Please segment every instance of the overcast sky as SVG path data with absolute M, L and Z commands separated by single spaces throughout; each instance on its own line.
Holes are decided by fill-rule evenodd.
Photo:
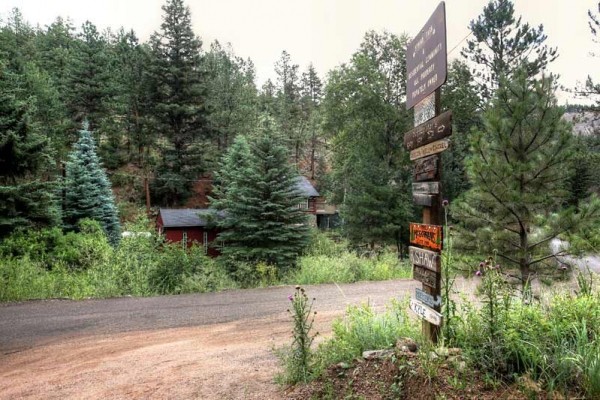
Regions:
M 393 33 L 415 35 L 426 21 L 440 0 L 186 0 L 191 10 L 194 30 L 203 40 L 205 50 L 215 38 L 222 43 L 230 42 L 236 54 L 245 58 L 251 57 L 256 67 L 259 86 L 274 75 L 273 65 L 285 48 L 290 54 L 303 71 L 311 61 L 322 76 L 339 64 L 348 61 L 352 53 L 356 51 L 366 31 L 372 29 L 379 31 L 386 30 Z M 600 44 L 594 44 L 587 23 L 587 9 L 597 10 L 598 0 L 515 0 L 516 15 L 523 15 L 523 20 L 533 25 L 543 24 L 548 37 L 547 44 L 558 47 L 560 56 L 550 67 L 551 71 L 560 74 L 562 85 L 573 87 L 589 74 L 600 80 L 600 57 L 589 56 L 591 49 L 600 54 Z M 134 30 L 143 41 L 160 26 L 163 0 L 0 0 L 0 17 L 5 17 L 13 7 L 19 7 L 26 20 L 35 25 L 46 26 L 58 16 L 69 17 L 77 27 L 88 19 L 101 29 L 123 27 Z M 447 43 L 450 59 L 458 57 L 460 49 L 465 43 L 464 38 L 469 34 L 468 23 L 480 14 L 487 0 L 446 0 L 447 28 Z M 567 100 L 568 96 L 562 93 L 561 100 Z

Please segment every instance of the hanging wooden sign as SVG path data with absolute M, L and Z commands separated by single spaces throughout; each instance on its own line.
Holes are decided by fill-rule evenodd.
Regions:
M 440 183 L 438 182 L 423 182 L 419 183 L 412 183 L 412 193 L 415 194 L 439 194 L 440 192 Z
M 435 272 L 440 272 L 441 266 L 440 254 L 436 252 L 427 250 L 412 246 L 409 246 L 409 257 L 413 265 L 417 265 L 428 269 Z
M 433 118 L 426 122 L 421 124 L 404 134 L 404 144 L 407 150 L 412 150 L 425 145 L 452 135 L 452 111 L 449 110 Z
M 415 299 L 411 298 L 409 305 L 412 311 L 416 314 L 422 319 L 424 319 L 433 324 L 438 326 L 441 325 L 443 316 L 438 312 L 429 307 L 420 301 Z
M 443 242 L 443 227 L 438 225 L 419 224 L 415 223 L 410 223 L 410 243 L 435 250 L 442 250 Z
M 416 205 L 421 206 L 431 207 L 437 196 L 433 195 L 423 194 L 417 194 L 413 193 L 413 201 Z
M 413 264 L 413 279 L 414 279 L 434 289 L 438 289 L 439 285 L 438 286 L 439 278 L 437 273 L 425 268 Z
M 442 152 L 448 149 L 450 143 L 448 139 L 443 139 L 418 148 L 410 152 L 410 160 L 413 161 L 417 159 Z
M 416 160 L 414 167 L 414 180 L 418 182 L 423 181 L 436 179 L 438 176 L 438 156 L 432 156 Z
M 415 295 L 416 299 L 433 308 L 441 306 L 441 300 L 442 300 L 440 295 L 433 295 L 429 294 L 422 290 L 418 288 L 415 288 Z

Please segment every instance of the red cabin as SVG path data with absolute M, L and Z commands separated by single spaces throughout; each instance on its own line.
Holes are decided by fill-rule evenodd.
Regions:
M 215 210 L 207 209 L 172 209 L 160 208 L 157 220 L 157 227 L 160 235 L 164 235 L 166 240 L 173 243 L 178 242 L 184 243 L 188 247 L 194 244 L 203 246 L 207 255 L 214 257 L 220 254 L 218 250 L 210 245 L 215 241 L 219 230 L 211 220 L 220 215 Z

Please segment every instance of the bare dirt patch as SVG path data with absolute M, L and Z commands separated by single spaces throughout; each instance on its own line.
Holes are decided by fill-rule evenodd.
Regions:
M 278 370 L 278 361 L 270 349 L 290 341 L 291 326 L 286 312 L 273 317 L 238 321 L 193 328 L 181 328 L 78 338 L 33 348 L 3 356 L 0 365 L 0 399 L 24 398 L 29 399 L 102 398 L 121 399 L 151 398 L 156 399 L 279 399 L 285 397 L 280 387 L 272 381 Z M 332 319 L 340 313 L 321 313 L 316 322 L 321 332 L 328 333 Z

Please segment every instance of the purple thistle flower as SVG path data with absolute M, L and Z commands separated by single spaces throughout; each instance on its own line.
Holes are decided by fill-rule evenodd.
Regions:
M 482 274 L 483 273 L 479 270 L 478 269 L 475 273 L 476 276 L 481 276 Z
M 442 203 L 442 204 L 443 207 L 447 207 L 449 205 L 449 201 L 446 199 L 444 199 Z
M 484 262 L 480 262 L 479 267 L 482 268 L 486 265 L 485 264 Z
M 292 295 L 288 295 L 288 299 L 289 301 L 293 301 L 293 296 Z

